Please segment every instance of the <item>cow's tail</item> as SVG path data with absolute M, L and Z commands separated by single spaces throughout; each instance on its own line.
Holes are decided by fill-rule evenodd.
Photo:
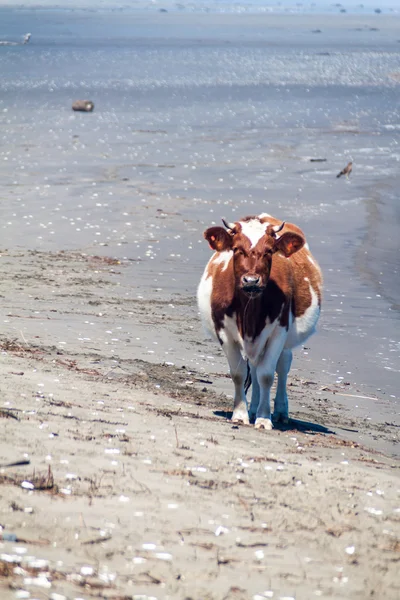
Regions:
M 249 362 L 247 359 L 247 373 L 245 382 L 244 387 L 246 395 L 247 393 L 247 392 L 250 387 L 252 382 L 251 373 Z

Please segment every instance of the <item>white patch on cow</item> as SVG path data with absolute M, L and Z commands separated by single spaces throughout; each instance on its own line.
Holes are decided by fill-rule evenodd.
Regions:
M 202 277 L 198 287 L 197 294 L 198 305 L 202 322 L 207 334 L 218 340 L 215 330 L 212 316 L 211 301 L 213 282 L 213 278 L 208 273 L 208 263 Z
M 310 262 L 315 266 L 316 266 L 316 264 L 314 260 L 313 259 L 309 253 L 307 256 L 307 257 Z
M 301 344 L 311 335 L 315 332 L 315 328 L 320 314 L 320 307 L 318 301 L 318 296 L 310 283 L 311 304 L 307 309 L 302 316 L 295 318 L 289 329 L 288 336 L 285 344 L 285 348 L 292 348 Z
M 239 344 L 240 348 L 243 349 L 243 340 L 237 326 L 236 313 L 233 313 L 232 317 L 225 315 L 223 325 L 223 329 L 219 333 L 221 340 L 225 343 L 231 343 L 233 342 Z
M 308 277 L 304 277 L 304 281 L 309 281 L 309 278 Z
M 265 234 L 267 225 L 267 223 L 262 223 L 257 219 L 251 219 L 253 220 L 242 222 L 244 221 L 239 222 L 241 226 L 243 235 L 245 235 L 250 241 L 252 247 L 254 247 L 258 242 Z
M 306 242 L 305 241 L 304 248 L 307 249 L 309 252 L 309 244 Z
M 215 331 L 214 322 L 212 316 L 212 307 L 211 303 L 213 284 L 213 277 L 210 275 L 209 270 L 210 265 L 218 264 L 222 265 L 222 271 L 226 270 L 233 255 L 233 252 L 229 250 L 214 254 L 209 261 L 205 269 L 197 290 L 197 297 L 199 310 L 203 326 L 207 334 L 216 340 L 219 341 Z
M 265 349 L 267 342 L 275 330 L 278 325 L 279 321 L 279 317 L 271 323 L 268 318 L 265 324 L 263 329 L 258 337 L 254 339 L 245 336 L 244 343 L 244 351 L 252 365 L 257 366 L 264 354 Z
M 272 218 L 272 216 L 270 214 L 266 213 L 262 213 L 259 215 L 259 219 Z
M 259 336 L 253 340 L 253 339 L 247 336 L 243 339 L 237 326 L 237 317 L 235 313 L 230 317 L 225 315 L 222 329 L 218 333 L 220 338 L 224 344 L 230 344 L 235 343 L 239 346 L 244 359 L 248 359 L 252 365 L 257 366 L 264 353 L 267 342 L 276 329 L 279 323 L 279 317 L 271 323 L 267 320 L 263 329 Z
M 243 340 L 237 325 L 236 314 L 234 313 L 231 318 L 225 315 L 223 328 L 217 333 L 224 344 L 238 344 L 242 355 L 245 360 L 248 359 L 252 365 L 256 367 L 260 362 L 264 356 L 266 345 L 269 340 L 275 333 L 279 329 L 284 329 L 279 327 L 279 317 L 271 323 L 267 320 L 259 336 L 254 339 L 246 336 Z
M 214 264 L 223 264 L 222 271 L 226 270 L 233 255 L 233 252 L 230 250 L 226 250 L 228 251 L 224 251 L 217 253 L 212 257 L 210 262 Z

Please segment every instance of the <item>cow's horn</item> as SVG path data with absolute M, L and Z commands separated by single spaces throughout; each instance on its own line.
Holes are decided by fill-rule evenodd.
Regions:
M 272 227 L 274 228 L 272 228 L 275 233 L 277 233 L 281 231 L 284 227 L 285 226 L 285 222 L 283 221 L 281 225 L 277 226 L 279 225 Z
M 229 223 L 223 218 L 222 217 L 222 221 L 225 227 L 229 230 L 234 230 L 235 226 L 235 224 L 233 223 Z

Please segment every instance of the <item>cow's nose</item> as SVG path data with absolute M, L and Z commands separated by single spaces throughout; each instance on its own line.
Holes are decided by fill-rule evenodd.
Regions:
M 244 275 L 242 278 L 243 285 L 246 286 L 256 286 L 258 285 L 260 281 L 260 277 L 258 276 Z

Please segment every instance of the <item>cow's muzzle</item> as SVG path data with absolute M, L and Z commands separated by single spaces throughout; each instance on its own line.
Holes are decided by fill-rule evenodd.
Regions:
M 261 278 L 258 276 L 243 275 L 241 279 L 241 287 L 243 292 L 248 295 L 253 297 L 262 293 L 264 287 L 262 284 Z

